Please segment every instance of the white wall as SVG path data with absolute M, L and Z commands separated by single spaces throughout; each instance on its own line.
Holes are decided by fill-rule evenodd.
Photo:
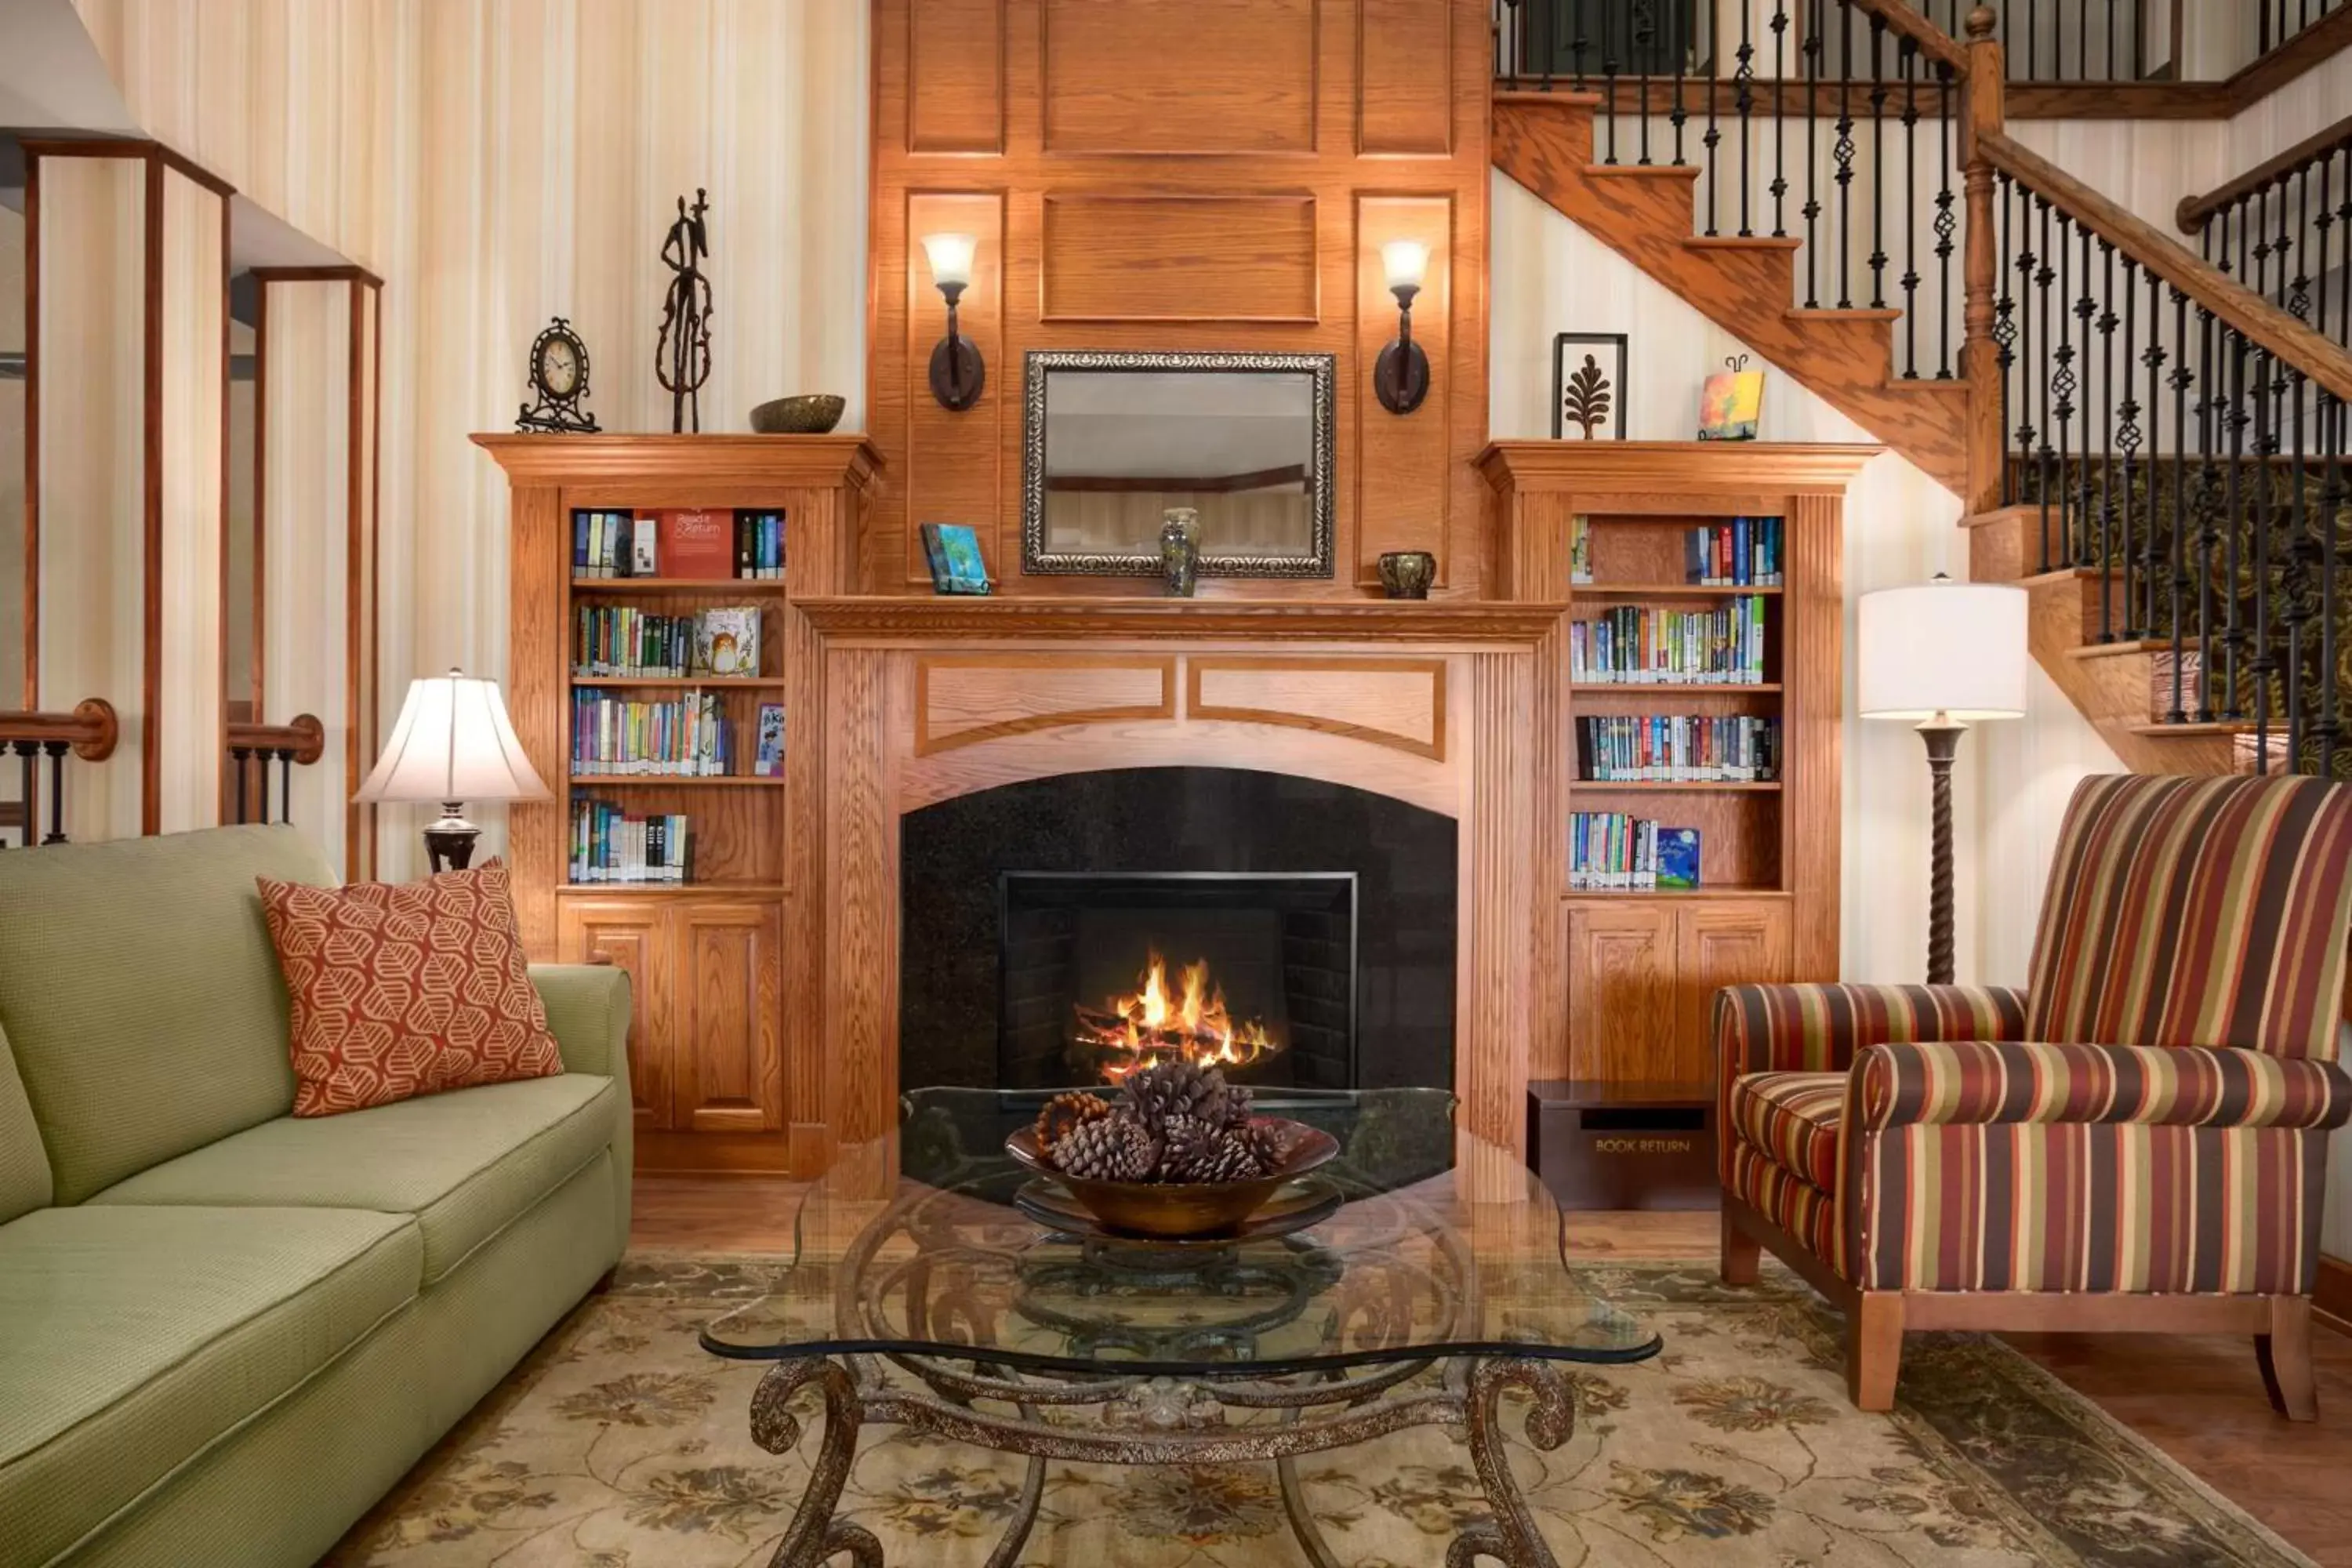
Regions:
M 1636 439 L 1681 439 L 1693 434 L 1700 381 L 1727 355 L 1750 351 L 1681 299 L 1500 173 L 1493 181 L 1490 424 L 1496 437 L 1549 437 L 1552 334 L 1560 331 L 1629 331 L 1628 434 Z M 2058 811 L 2076 777 L 2120 766 L 2073 706 L 2038 673 L 2033 710 L 2023 722 L 1987 726 L 1966 744 L 1956 773 L 1958 879 L 1958 968 L 1963 977 L 2021 984 Z M 1927 894 L 1927 775 L 1919 742 L 1904 726 L 1849 721 L 1843 756 L 1843 974 L 1864 981 L 1916 980 L 1924 970 Z M 1853 603 L 1865 590 L 1922 581 L 1939 570 L 1967 575 L 1958 500 L 1898 455 L 1876 458 L 1850 487 L 1846 503 L 1847 704 L 1853 702 Z M 1873 437 L 1778 368 L 1769 365 L 1762 439 L 1860 443 Z

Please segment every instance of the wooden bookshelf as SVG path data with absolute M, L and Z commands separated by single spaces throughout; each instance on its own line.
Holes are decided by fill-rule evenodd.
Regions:
M 1554 921 L 1536 934 L 1551 993 L 1539 999 L 1530 1076 L 1598 1083 L 1701 1083 L 1712 1075 L 1712 994 L 1725 983 L 1836 978 L 1839 949 L 1840 755 L 1843 654 L 1842 510 L 1847 482 L 1879 448 L 1760 443 L 1499 442 L 1478 459 L 1490 490 L 1490 532 L 1498 596 L 1519 603 L 1567 603 L 1555 661 L 1538 682 L 1538 851 L 1557 890 Z M 1707 612 L 1750 594 L 1763 605 L 1763 679 L 1748 683 L 1578 680 L 1570 662 L 1570 626 L 1621 606 Z M 1781 771 L 1770 781 L 1666 782 L 1577 779 L 1576 719 L 1602 716 L 1754 717 L 1779 721 Z M 1614 811 L 1701 833 L 1700 880 L 1696 889 L 1599 891 L 1570 889 L 1571 813 Z M 1751 585 L 1684 582 L 1687 531 L 1740 516 L 1781 519 L 1781 582 Z M 1591 581 L 1576 581 L 1570 542 L 1578 518 L 1590 520 Z
M 794 726 L 820 708 L 816 637 L 794 602 L 803 595 L 838 595 L 852 584 L 857 529 L 877 468 L 874 451 L 860 437 L 499 436 L 475 437 L 506 471 L 510 486 L 511 614 L 507 698 L 518 734 L 543 777 L 565 779 L 560 801 L 516 807 L 509 819 L 509 854 L 523 937 L 535 961 L 616 963 L 633 977 L 632 1080 L 639 1170 L 786 1170 L 796 1122 L 822 1120 L 822 1110 L 787 1104 L 788 1058 L 822 1048 L 811 1037 L 816 984 L 808 959 L 823 937 L 803 893 L 818 880 L 808 836 L 792 831 L 792 813 L 816 807 L 815 748 L 794 743 Z M 575 773 L 572 730 L 574 700 L 597 693 L 620 700 L 672 701 L 691 691 L 710 694 L 733 731 L 733 767 L 752 768 L 761 705 L 784 708 L 787 770 L 782 777 Z M 789 576 L 780 579 L 580 576 L 573 572 L 574 513 L 688 509 L 783 512 Z M 591 675 L 574 667 L 579 610 L 606 605 L 667 616 L 741 605 L 760 611 L 758 673 L 731 677 Z M 604 799 L 634 815 L 686 815 L 693 846 L 690 882 L 609 883 L 571 880 L 571 810 L 574 799 Z

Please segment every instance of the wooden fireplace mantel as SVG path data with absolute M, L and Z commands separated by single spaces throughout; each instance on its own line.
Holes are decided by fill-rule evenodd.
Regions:
M 1140 638 L 1232 639 L 1256 642 L 1387 642 L 1534 645 L 1556 627 L 1565 605 L 1449 600 L 1411 601 L 1324 599 L 1187 599 L 1149 596 L 1071 600 L 940 596 L 933 598 L 847 596 L 797 599 L 796 606 L 826 639 L 889 644 L 967 643 L 1003 640 Z

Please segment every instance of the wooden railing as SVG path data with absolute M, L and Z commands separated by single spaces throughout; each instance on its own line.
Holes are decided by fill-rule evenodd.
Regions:
M 233 721 L 227 725 L 226 743 L 232 769 L 232 796 L 236 822 L 291 821 L 291 767 L 316 763 L 323 752 L 324 727 L 315 716 L 302 713 L 284 726 Z M 270 766 L 274 762 L 278 771 L 278 816 L 271 818 Z M 258 816 L 250 815 L 249 786 L 257 782 Z
M 2203 195 L 2184 198 L 2177 213 L 2179 228 L 2197 238 L 2201 257 L 2339 344 L 2352 345 L 2352 117 L 2348 117 Z
M 68 754 L 87 763 L 102 763 L 113 754 L 120 733 L 113 707 L 100 698 L 83 700 L 71 712 L 37 711 L 0 711 L 0 756 L 13 752 L 19 767 L 17 798 L 0 828 L 14 827 L 19 847 L 32 847 L 40 830 L 42 795 L 40 759 L 47 758 L 47 830 L 37 839 L 41 845 L 68 842 L 64 812 L 64 767 Z

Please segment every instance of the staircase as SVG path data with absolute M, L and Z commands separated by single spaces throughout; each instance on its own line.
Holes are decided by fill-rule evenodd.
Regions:
M 1895 0 L 1793 0 L 1706 45 L 1737 68 L 1685 70 L 1684 41 L 1639 31 L 1658 8 L 1633 7 L 1633 37 L 1612 37 L 1607 0 L 1498 0 L 1494 163 L 1964 499 L 1972 577 L 2020 583 L 2031 594 L 2032 655 L 2130 769 L 2210 774 L 2283 768 L 2351 774 L 2352 550 L 2352 295 L 2326 333 L 2330 268 L 2352 266 L 2352 141 L 2347 142 L 2340 239 L 2324 194 L 2315 239 L 2291 233 L 2285 200 L 2257 216 L 2226 204 L 2202 259 L 2008 138 L 2003 121 L 2005 59 L 1989 9 L 1969 16 L 1964 44 Z

